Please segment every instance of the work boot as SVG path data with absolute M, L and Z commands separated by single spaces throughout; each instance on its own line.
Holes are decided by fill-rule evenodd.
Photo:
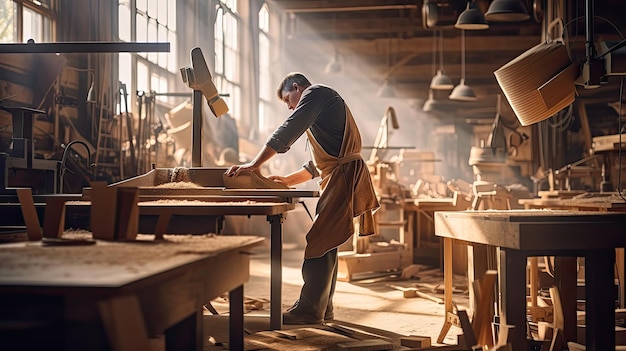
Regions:
M 331 309 L 329 312 L 328 308 L 324 315 L 324 321 L 330 321 L 334 320 L 334 313 Z
M 292 307 L 289 308 L 283 315 L 283 324 L 291 325 L 304 324 L 322 324 L 322 318 L 317 316 L 315 312 L 312 308 L 303 306 L 307 304 L 301 304 L 299 299 L 297 300 Z

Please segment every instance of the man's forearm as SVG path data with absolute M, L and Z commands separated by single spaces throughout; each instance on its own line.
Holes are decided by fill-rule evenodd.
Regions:
M 307 181 L 312 179 L 311 174 L 304 168 L 301 169 L 285 176 L 286 181 L 288 186 L 290 186 L 306 182 Z
M 266 145 L 264 145 L 257 155 L 254 158 L 251 162 L 255 167 L 255 168 L 259 169 L 262 165 L 278 153 L 276 151 Z

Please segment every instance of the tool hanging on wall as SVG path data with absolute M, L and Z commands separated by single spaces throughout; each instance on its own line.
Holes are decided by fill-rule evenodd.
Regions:
M 136 175 L 136 156 L 134 142 L 133 124 L 133 120 L 129 113 L 128 102 L 128 94 L 126 84 L 119 82 L 119 89 L 124 105 L 129 146 L 130 156 L 130 164 L 129 175 Z

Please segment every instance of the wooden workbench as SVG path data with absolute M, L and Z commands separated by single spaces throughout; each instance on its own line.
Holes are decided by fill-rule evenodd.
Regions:
M 413 253 L 413 261 L 419 263 L 427 263 L 441 265 L 443 261 L 441 246 L 441 238 L 434 235 L 434 213 L 437 211 L 449 211 L 466 210 L 471 205 L 470 201 L 466 200 L 456 192 L 453 197 L 404 199 L 403 205 L 405 214 L 409 223 L 409 235 L 414 236 L 410 242 L 414 244 Z M 464 248 L 460 244 L 454 260 L 455 272 L 467 270 L 467 253 L 460 249 Z
M 238 215 L 242 216 L 265 215 L 270 225 L 271 280 L 270 287 L 270 329 L 282 329 L 282 245 L 283 241 L 282 224 L 285 213 L 295 208 L 296 204 L 292 202 L 258 202 L 241 198 L 236 201 L 232 197 L 229 201 L 202 201 L 170 200 L 142 201 L 138 203 L 139 212 L 140 216 L 147 215 L 153 215 L 158 217 L 157 226 L 155 230 L 155 235 L 166 234 L 170 219 L 175 216 L 201 216 L 205 218 Z M 83 201 L 67 202 L 68 213 L 72 207 L 82 207 L 89 206 L 91 202 Z
M 185 229 L 201 227 L 202 233 L 219 232 L 219 225 L 214 225 L 225 216 L 265 216 L 270 224 L 271 278 L 270 296 L 271 300 L 270 311 L 270 329 L 282 329 L 282 245 L 283 241 L 282 224 L 286 212 L 293 210 L 299 201 L 299 197 L 317 197 L 320 191 L 293 189 L 280 190 L 274 189 L 227 189 L 217 187 L 181 188 L 163 188 L 141 187 L 138 205 L 141 218 L 156 218 L 155 223 L 150 229 L 153 231 L 141 233 L 154 233 L 160 235 L 167 233 L 181 233 L 174 225 L 186 222 L 186 218 L 193 218 L 191 225 L 185 224 Z M 62 195 L 67 199 L 67 217 L 82 217 L 89 218 L 91 201 L 86 201 L 90 198 L 91 190 L 86 188 L 83 194 Z M 5 217 L 21 218 L 20 204 L 15 202 L 8 204 L 0 204 L 0 209 Z M 44 212 L 46 197 L 35 197 L 35 205 L 39 211 Z
M 249 279 L 249 249 L 262 242 L 263 238 L 247 236 L 177 236 L 165 236 L 163 241 L 108 242 L 98 240 L 94 245 L 44 246 L 41 241 L 0 245 L 0 306 L 3 331 L 0 335 L 3 350 L 116 350 L 120 351 L 149 350 L 151 338 L 164 334 L 166 350 L 203 350 L 202 305 L 225 292 L 231 291 L 230 340 L 231 349 L 243 349 L 243 284 Z
M 516 210 L 500 211 L 477 211 L 435 212 L 435 234 L 444 238 L 444 256 L 450 256 L 452 240 L 461 240 L 469 243 L 491 245 L 499 249 L 498 268 L 499 272 L 500 314 L 502 323 L 515 328 L 511 342 L 514 350 L 527 350 L 526 327 L 526 275 L 527 258 L 533 256 L 556 256 L 585 257 L 586 333 L 587 351 L 605 351 L 615 349 L 614 292 L 614 270 L 615 248 L 626 247 L 626 237 L 624 233 L 625 214 L 590 212 L 542 210 Z M 575 279 L 563 281 L 557 273 L 555 279 L 563 295 L 564 333 L 569 342 L 576 331 L 576 320 Z M 444 267 L 445 303 L 446 312 L 452 312 L 451 290 L 452 282 L 451 268 L 447 263 Z

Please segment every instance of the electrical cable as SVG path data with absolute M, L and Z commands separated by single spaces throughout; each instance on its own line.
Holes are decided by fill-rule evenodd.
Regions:
M 626 40 L 626 38 L 619 29 L 616 25 L 606 18 L 601 16 L 594 16 L 594 18 L 602 19 L 604 21 L 614 28 L 617 33 L 622 39 L 622 40 Z M 573 22 L 586 17 L 584 16 L 578 16 L 567 22 L 564 26 L 563 30 L 565 31 L 569 25 Z
M 559 132 L 563 132 L 568 129 L 571 125 L 573 120 L 573 104 L 571 104 L 565 109 L 560 111 L 552 117 L 556 116 L 560 117 L 564 114 L 563 119 L 561 119 L 556 123 L 552 123 L 548 121 L 548 125 Z

